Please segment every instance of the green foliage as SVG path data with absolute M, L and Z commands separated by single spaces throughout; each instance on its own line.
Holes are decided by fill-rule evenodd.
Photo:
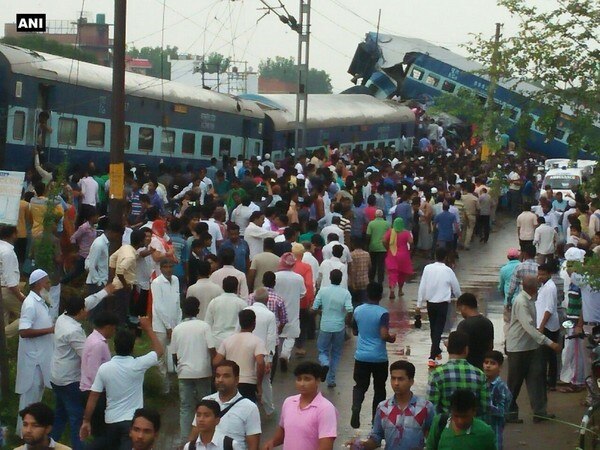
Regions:
M 204 58 L 204 63 L 205 69 L 207 73 L 223 73 L 227 71 L 230 66 L 231 62 L 231 58 L 225 56 L 217 52 L 213 52 Z
M 298 72 L 294 58 L 290 57 L 288 58 L 280 56 L 273 58 L 268 58 L 260 62 L 259 67 L 259 72 L 262 77 L 276 79 L 285 82 L 294 83 L 298 83 Z M 313 68 L 309 70 L 307 92 L 310 94 L 325 94 L 332 93 L 332 88 L 331 79 L 328 73 L 323 70 L 318 70 Z
M 538 89 L 522 92 L 539 104 L 547 105 L 538 123 L 540 129 L 548 133 L 549 138 L 553 137 L 561 117 L 559 113 L 566 106 L 572 116 L 563 126 L 573 131 L 568 142 L 573 157 L 583 148 L 588 148 L 600 156 L 600 147 L 592 135 L 593 122 L 600 122 L 600 35 L 600 3 L 596 0 L 548 0 L 536 7 L 526 0 L 498 0 L 498 4 L 507 8 L 509 12 L 519 20 L 519 28 L 514 36 L 503 37 L 500 42 L 500 77 L 513 79 L 518 87 L 521 82 L 533 83 Z M 476 35 L 467 49 L 476 60 L 489 67 L 493 56 L 493 50 L 487 38 L 481 35 Z
M 585 259 L 584 263 L 576 263 L 575 268 L 576 272 L 582 275 L 591 288 L 595 291 L 600 291 L 600 257 L 594 254 L 594 255 Z
M 143 47 L 139 49 L 133 47 L 127 50 L 127 55 L 135 58 L 148 59 L 152 65 L 152 68 L 147 72 L 149 76 L 170 80 L 171 65 L 168 61 L 168 58 L 175 59 L 178 57 L 178 47 L 172 47 L 168 46 L 164 49 L 158 46 L 156 47 Z
M 98 63 L 95 55 L 89 52 L 82 51 L 71 45 L 64 45 L 52 40 L 46 39 L 42 34 L 28 34 L 21 37 L 4 37 L 0 39 L 3 44 L 11 45 L 28 49 L 40 52 L 47 53 L 68 58 L 96 64 Z
M 501 144 L 496 137 L 496 130 L 501 134 L 505 132 L 510 128 L 511 124 L 508 118 L 510 110 L 493 108 L 490 110 L 483 104 L 475 92 L 465 89 L 459 89 L 455 94 L 443 93 L 435 99 L 435 105 L 429 110 L 435 113 L 446 113 L 456 117 L 467 123 L 475 125 L 478 130 L 491 130 L 488 136 L 483 136 L 486 143 L 492 151 L 498 150 Z

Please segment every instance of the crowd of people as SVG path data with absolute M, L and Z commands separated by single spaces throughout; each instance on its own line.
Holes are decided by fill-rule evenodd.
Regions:
M 17 430 L 27 449 L 65 446 L 57 445 L 68 425 L 72 449 L 153 449 L 160 429 L 160 414 L 144 407 L 143 384 L 147 370 L 157 365 L 163 395 L 171 395 L 173 381 L 178 383 L 180 442 L 183 448 L 270 450 L 282 444 L 285 450 L 332 449 L 339 430 L 336 407 L 321 392 L 321 384 L 334 390 L 340 362 L 350 330 L 356 335 L 350 425 L 357 430 L 366 418 L 373 423 L 369 437 L 348 443 L 356 449 L 377 449 L 384 440 L 387 450 L 426 448 L 501 449 L 504 423 L 519 421 L 517 398 L 525 380 L 536 423 L 554 417 L 546 411 L 546 385 L 552 390 L 560 378 L 565 392 L 580 390 L 587 370 L 580 341 L 570 340 L 562 353 L 562 368 L 559 375 L 556 352 L 560 352 L 559 294 L 553 278 L 563 281 L 567 316 L 575 322 L 570 334 L 600 322 L 594 302 L 598 297 L 571 264 L 599 250 L 600 204 L 580 193 L 566 200 L 546 189 L 536 194 L 539 181 L 537 160 L 503 154 L 484 161 L 465 145 L 451 152 L 431 144 L 415 154 L 405 155 L 390 149 L 316 151 L 310 156 L 287 156 L 278 162 L 265 158 L 211 160 L 207 168 L 160 166 L 157 174 L 143 167 L 129 168 L 126 175 L 127 210 L 119 224 L 106 218 L 111 183 L 91 162 L 62 180 L 37 161 L 25 180 L 18 225 L 0 228 L 1 281 L 7 338 L 19 337 L 15 391 L 20 396 Z M 521 248 L 508 250 L 509 261 L 500 271 L 500 289 L 505 298 L 506 348 L 495 351 L 493 324 L 479 312 L 476 296 L 462 292 L 454 270 L 462 252 L 487 243 L 499 204 L 510 211 L 523 210 L 517 219 L 517 233 Z M 388 310 L 379 304 L 387 288 L 392 307 L 412 308 L 403 286 L 414 276 L 413 257 L 435 260 L 422 270 L 415 313 L 426 307 L 431 338 L 428 394 L 420 397 L 411 391 L 417 368 L 405 359 L 390 363 L 386 344 L 396 342 Z M 283 378 L 292 366 L 298 394 L 275 404 L 272 382 L 278 371 Z M 262 423 L 278 415 L 278 425 L 272 438 L 262 436 Z M 374 394 L 370 414 L 360 414 L 372 377 Z M 453 297 L 464 320 L 450 334 Z M 41 402 L 45 388 L 52 389 L 55 399 L 54 411 Z M 303 360 L 314 339 L 319 362 Z M 508 385 L 499 377 L 505 353 L 508 357 Z M 152 350 L 139 355 L 139 337 Z M 449 361 L 441 365 L 444 336 Z M 395 395 L 385 399 L 387 378 Z M 562 272 L 555 276 L 562 258 Z

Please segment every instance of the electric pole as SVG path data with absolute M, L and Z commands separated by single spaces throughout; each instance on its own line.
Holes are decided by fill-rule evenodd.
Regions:
M 307 91 L 308 87 L 309 65 L 310 33 L 310 22 L 311 0 L 300 0 L 299 13 L 299 18 L 297 30 L 298 34 L 298 59 L 297 63 L 298 69 L 298 90 L 296 96 L 296 117 L 295 138 L 296 152 L 297 156 L 305 154 L 306 142 L 308 99 L 308 95 Z
M 493 125 L 493 116 L 495 113 L 496 105 L 494 99 L 495 93 L 499 79 L 499 49 L 502 23 L 496 23 L 496 28 L 491 59 L 491 66 L 489 72 L 489 81 L 487 91 L 487 98 L 485 108 L 485 116 L 483 130 L 483 145 L 480 159 L 485 160 L 489 157 L 490 151 L 490 145 L 493 141 L 495 139 Z
M 124 150 L 125 114 L 125 57 L 127 0 L 115 0 L 113 58 L 112 96 L 111 127 L 110 168 L 110 185 L 109 216 L 110 222 L 122 224 L 125 209 L 124 188 L 124 164 L 125 154 Z

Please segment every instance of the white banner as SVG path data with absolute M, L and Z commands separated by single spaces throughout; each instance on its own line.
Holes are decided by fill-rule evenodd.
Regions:
M 0 169 L 0 223 L 2 224 L 17 225 L 19 212 L 19 207 L 25 174 L 24 172 L 2 171 Z

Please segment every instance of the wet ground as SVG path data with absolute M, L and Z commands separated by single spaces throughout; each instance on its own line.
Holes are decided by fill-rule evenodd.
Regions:
M 495 329 L 495 348 L 502 351 L 502 300 L 496 289 L 499 269 L 506 261 L 506 249 L 517 244 L 514 222 L 506 218 L 500 218 L 487 244 L 475 243 L 470 251 L 462 251 L 455 270 L 463 292 L 473 292 L 480 302 L 480 310 L 493 322 Z M 523 387 L 519 401 L 522 417 L 525 422 L 521 425 L 507 425 L 504 438 L 505 449 L 530 448 L 561 449 L 575 449 L 579 430 L 575 428 L 580 422 L 585 409 L 580 403 L 585 394 L 562 394 L 555 392 L 549 393 L 549 411 L 557 414 L 558 420 L 533 425 L 525 387 Z M 428 372 L 427 363 L 430 342 L 428 324 L 425 316 L 422 329 L 415 329 L 412 325 L 420 270 L 428 261 L 418 256 L 415 260 L 416 277 L 404 287 L 405 296 L 400 300 L 391 301 L 387 299 L 388 291 L 384 292 L 384 299 L 381 304 L 390 310 L 392 332 L 398 333 L 397 343 L 387 345 L 390 362 L 402 358 L 411 361 L 417 368 L 414 391 L 418 396 L 426 393 Z M 355 430 L 350 427 L 353 360 L 355 341 L 354 337 L 346 341 L 337 377 L 337 386 L 333 389 L 323 386 L 323 393 L 338 408 L 339 414 L 338 436 L 334 448 L 342 448 L 345 442 L 357 435 L 364 437 L 369 433 L 372 396 L 372 388 L 367 393 L 361 415 L 361 429 Z M 176 398 L 165 399 L 165 407 L 162 413 L 164 424 L 160 443 L 156 448 L 163 450 L 175 449 L 178 445 L 178 403 Z M 275 405 L 279 407 L 287 396 L 295 394 L 293 368 L 300 359 L 294 357 L 290 363 L 290 370 L 287 374 L 277 373 L 273 386 Z M 263 442 L 271 437 L 277 424 L 277 416 L 267 419 L 263 417 Z M 307 358 L 316 359 L 316 341 L 309 341 Z M 410 346 L 410 356 L 406 355 L 406 346 Z M 388 386 L 388 396 L 393 393 Z M 506 367 L 504 367 L 504 377 L 506 380 Z

